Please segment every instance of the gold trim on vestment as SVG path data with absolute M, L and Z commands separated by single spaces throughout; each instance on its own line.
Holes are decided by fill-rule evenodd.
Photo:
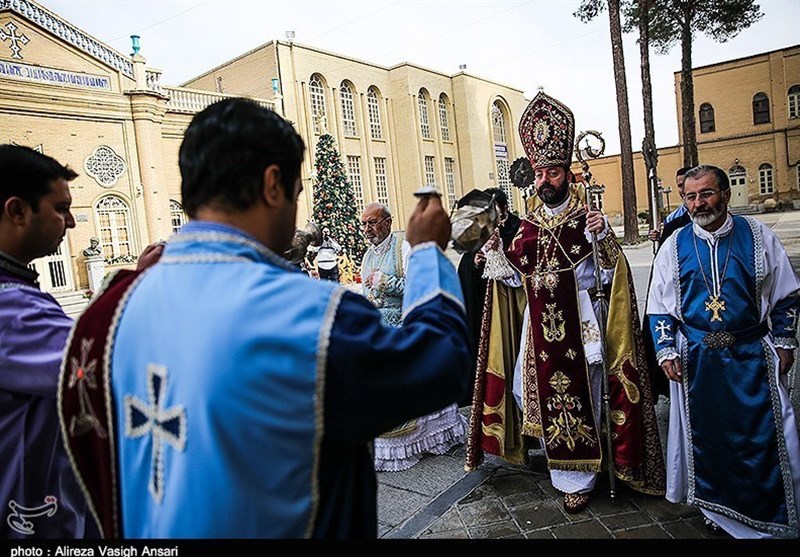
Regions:
M 575 471 L 584 472 L 599 472 L 602 468 L 601 461 L 597 459 L 583 460 L 561 460 L 549 459 L 547 465 L 549 470 Z
M 619 258 L 616 263 L 614 273 L 615 279 L 612 284 L 606 333 L 606 338 L 614 340 L 607 343 L 606 350 L 608 361 L 607 374 L 616 376 L 620 381 L 629 401 L 634 404 L 640 402 L 641 394 L 637 386 L 624 375 L 623 370 L 626 363 L 636 369 L 636 347 L 630 324 L 630 317 L 631 305 L 635 303 L 631 298 L 628 285 L 629 273 L 628 265 L 624 258 Z

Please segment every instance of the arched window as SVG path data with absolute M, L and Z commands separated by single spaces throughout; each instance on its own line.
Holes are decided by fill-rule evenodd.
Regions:
M 340 89 L 340 93 L 342 108 L 342 115 L 343 131 L 345 136 L 355 136 L 357 135 L 355 111 L 353 90 L 350 84 L 346 82 L 342 82 Z
M 760 194 L 763 195 L 772 194 L 774 191 L 773 167 L 768 163 L 764 163 L 759 166 L 759 174 Z
M 444 141 L 450 141 L 449 122 L 448 110 L 449 106 L 449 101 L 447 96 L 443 93 L 439 96 L 439 115 L 441 134 L 441 139 Z
M 509 201 L 509 208 L 513 209 L 513 199 L 510 178 L 509 154 L 507 140 L 507 112 L 503 104 L 498 99 L 492 104 L 491 111 L 491 116 L 493 135 L 494 153 L 497 175 L 497 184 L 506 194 Z
M 800 85 L 796 84 L 790 87 L 788 91 L 788 118 L 800 118 Z
M 174 200 L 170 200 L 170 213 L 172 232 L 177 233 L 186 221 L 186 217 L 185 213 L 181 204 Z
M 377 88 L 373 86 L 368 89 L 367 96 L 367 101 L 371 138 L 377 140 L 382 139 L 382 130 L 380 106 L 379 100 L 380 96 Z
M 754 124 L 770 123 L 770 117 L 769 98 L 765 93 L 760 92 L 753 96 L 753 118 Z
M 323 80 L 318 74 L 313 74 L 309 82 L 309 90 L 311 106 L 311 114 L 313 122 L 313 126 L 314 132 L 318 134 L 323 132 L 323 130 L 327 131 L 327 121 L 325 97 L 325 88 Z
M 429 122 L 428 105 L 428 92 L 424 89 L 420 89 L 418 96 L 418 105 L 421 131 L 422 137 L 426 139 L 431 139 L 431 134 Z
M 502 109 L 499 101 L 495 101 L 492 106 L 492 116 L 493 134 L 495 142 L 500 142 L 504 144 L 506 143 L 506 124 Z
M 738 164 L 731 167 L 728 172 L 729 179 L 731 187 L 745 185 L 746 181 L 746 169 Z
M 129 206 L 120 198 L 112 194 L 99 200 L 95 207 L 95 215 L 104 257 L 108 263 L 123 263 L 132 262 L 136 259 L 133 254 L 131 242 L 131 223 Z
M 715 132 L 715 125 L 714 110 L 712 105 L 708 103 L 702 103 L 699 108 L 700 132 L 704 133 Z

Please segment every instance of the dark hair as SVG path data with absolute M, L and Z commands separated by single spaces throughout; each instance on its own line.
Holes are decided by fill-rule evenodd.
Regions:
M 68 182 L 77 177 L 77 173 L 67 166 L 63 165 L 51 157 L 38 152 L 28 147 L 8 144 L 2 144 L 0 148 L 0 207 L 4 206 L 7 200 L 12 197 L 18 197 L 26 201 L 31 207 L 34 212 L 38 211 L 40 199 L 51 192 L 51 182 L 62 178 Z
M 495 196 L 498 205 L 503 208 L 508 209 L 508 201 L 506 193 L 500 188 L 496 187 L 491 187 L 484 190 L 487 193 Z
M 184 209 L 191 218 L 201 206 L 215 205 L 227 210 L 240 211 L 252 206 L 262 189 L 264 169 L 273 164 L 278 165 L 287 196 L 294 196 L 294 185 L 299 174 L 305 148 L 304 142 L 289 122 L 270 109 L 261 106 L 254 101 L 242 98 L 230 98 L 213 103 L 195 116 L 186 131 L 179 151 L 179 162 L 182 180 L 181 189 Z
M 685 175 L 685 179 L 697 179 L 709 174 L 713 174 L 721 191 L 725 191 L 730 189 L 730 184 L 728 176 L 721 168 L 710 165 L 700 165 L 690 169 Z
M 677 176 L 685 176 L 689 170 L 690 170 L 694 167 L 688 166 L 684 166 L 677 170 L 676 175 Z

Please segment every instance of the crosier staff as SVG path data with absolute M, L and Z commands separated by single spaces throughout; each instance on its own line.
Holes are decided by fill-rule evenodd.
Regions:
M 657 173 L 657 166 L 658 154 L 652 141 L 643 140 L 642 152 L 648 171 L 648 196 L 650 219 L 650 231 L 659 230 L 661 225 L 661 217 L 659 191 Z M 655 240 L 652 240 L 652 247 L 654 255 L 657 251 L 659 243 Z
M 607 369 L 607 361 L 605 340 L 608 311 L 608 303 L 601 279 L 599 264 L 599 247 L 596 233 L 592 231 L 592 250 L 595 264 L 594 269 L 595 285 L 599 307 L 598 323 L 600 330 L 601 339 L 603 390 L 602 396 L 603 412 L 605 416 L 606 436 L 607 462 L 610 490 L 610 497 L 614 502 L 616 494 L 615 484 L 616 478 L 613 459 L 609 379 Z M 576 157 L 581 164 L 586 194 L 586 201 L 590 211 L 596 210 L 594 200 L 596 196 L 601 196 L 604 190 L 604 186 L 595 184 L 586 158 L 599 158 L 604 153 L 605 143 L 599 131 L 588 130 L 579 134 L 575 142 L 575 151 Z M 592 148 L 588 141 L 589 136 L 595 137 L 600 143 L 599 148 Z M 586 138 L 585 147 L 581 150 L 580 143 Z

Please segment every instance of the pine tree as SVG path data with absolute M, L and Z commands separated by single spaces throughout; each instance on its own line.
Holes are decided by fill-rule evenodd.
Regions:
M 320 136 L 315 153 L 315 166 L 316 178 L 313 188 L 313 219 L 321 229 L 328 228 L 331 236 L 341 245 L 345 253 L 358 268 L 366 248 L 359 226 L 360 220 L 353 191 L 340 156 L 330 134 L 325 133 Z

